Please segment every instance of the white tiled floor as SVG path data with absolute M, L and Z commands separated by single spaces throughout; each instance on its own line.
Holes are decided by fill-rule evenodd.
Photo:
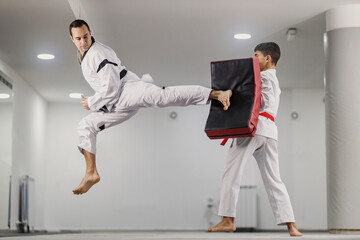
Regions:
M 242 233 L 237 232 L 233 233 L 218 233 L 196 232 L 162 232 L 150 231 L 148 232 L 104 232 L 84 233 L 64 234 L 42 235 L 32 236 L 28 235 L 12 237 L 4 237 L 0 239 L 3 240 L 50 240 L 90 240 L 94 239 L 98 240 L 102 239 L 107 240 L 151 240 L 155 239 L 164 240 L 185 240 L 213 239 L 217 240 L 238 239 L 265 239 L 269 240 L 282 239 L 311 239 L 315 240 L 320 239 L 330 239 L 328 240 L 337 239 L 341 240 L 352 239 L 356 239 L 360 240 L 360 235 L 331 234 L 323 232 L 315 233 L 317 232 L 304 233 L 304 236 L 299 238 L 289 237 L 286 232 L 264 232 Z

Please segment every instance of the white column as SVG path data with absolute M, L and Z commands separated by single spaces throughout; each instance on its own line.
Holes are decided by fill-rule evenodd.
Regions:
M 346 5 L 327 11 L 326 16 L 325 53 L 326 62 L 325 67 L 326 131 L 327 184 L 328 206 L 328 229 L 335 231 L 360 231 L 360 106 L 360 4 L 354 5 Z

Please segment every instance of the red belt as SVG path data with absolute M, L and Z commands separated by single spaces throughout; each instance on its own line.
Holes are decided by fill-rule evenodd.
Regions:
M 265 112 L 261 112 L 263 113 L 259 113 L 259 115 L 263 116 L 273 121 L 274 123 L 275 120 L 273 116 Z
M 273 121 L 274 122 L 275 120 L 273 116 L 268 113 L 264 112 L 258 114 L 269 119 Z M 228 140 L 230 138 L 225 138 L 221 143 L 222 146 L 224 146 Z

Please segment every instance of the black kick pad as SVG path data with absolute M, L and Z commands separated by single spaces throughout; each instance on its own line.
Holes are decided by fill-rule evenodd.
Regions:
M 217 61 L 211 62 L 211 77 L 212 89 L 217 90 L 226 90 L 231 89 L 233 93 L 230 99 L 230 108 L 226 111 L 223 110 L 223 105 L 218 101 L 212 99 L 209 115 L 206 123 L 205 130 L 206 133 L 210 139 L 212 139 L 246 137 L 251 137 L 255 135 L 259 112 L 260 111 L 261 93 L 261 79 L 259 62 L 257 57 L 250 58 L 238 59 L 233 60 Z

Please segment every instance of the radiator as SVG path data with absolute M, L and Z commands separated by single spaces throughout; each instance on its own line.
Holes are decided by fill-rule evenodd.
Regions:
M 34 180 L 28 176 L 26 175 L 21 178 L 20 187 L 20 199 L 19 216 L 19 220 L 17 225 L 20 232 L 30 232 L 30 229 L 33 229 L 34 224 L 32 220 L 33 214 L 33 203 L 34 205 L 33 198 L 34 200 L 33 192 L 34 194 L 33 188 L 33 184 Z
M 244 230 L 251 231 L 257 227 L 257 203 L 256 186 L 255 186 L 244 185 L 240 187 L 239 199 L 238 199 L 236 216 L 235 221 L 236 228 L 239 230 Z

